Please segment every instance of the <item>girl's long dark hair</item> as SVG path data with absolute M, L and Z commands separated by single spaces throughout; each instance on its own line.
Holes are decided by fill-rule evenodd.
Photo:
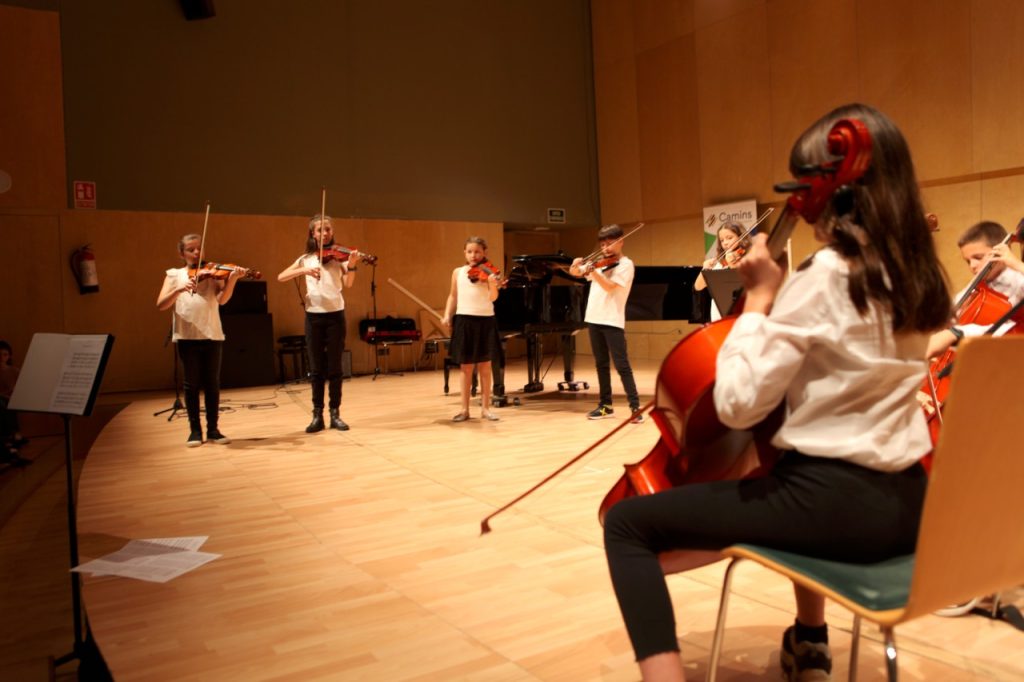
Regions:
M 925 218 L 909 148 L 899 129 L 882 113 L 867 105 L 851 104 L 836 109 L 812 125 L 795 143 L 790 155 L 790 171 L 799 176 L 800 167 L 828 161 L 826 136 L 838 119 L 857 118 L 867 126 L 872 137 L 872 161 L 865 175 L 850 187 L 839 190 L 820 220 L 831 238 L 831 246 L 849 263 L 849 295 L 857 310 L 864 315 L 872 299 L 891 311 L 893 332 L 930 332 L 950 324 L 951 305 L 946 274 L 937 257 L 933 239 Z

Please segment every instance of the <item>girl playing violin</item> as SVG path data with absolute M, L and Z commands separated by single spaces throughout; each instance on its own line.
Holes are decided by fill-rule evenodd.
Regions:
M 975 277 L 988 265 L 992 263 L 984 284 L 1005 297 L 1011 307 L 1024 298 L 1024 265 L 1005 242 L 1008 233 L 1001 224 L 989 221 L 983 221 L 968 228 L 959 238 L 958 243 L 962 257 Z M 966 336 L 977 336 L 985 334 L 990 325 L 976 324 L 959 324 L 957 319 L 952 326 L 933 335 L 928 345 L 928 358 L 937 356 Z M 966 288 L 954 295 L 954 302 L 960 301 L 966 292 Z
M 187 447 L 198 447 L 203 443 L 200 415 L 199 389 L 203 388 L 207 427 L 207 440 L 226 445 L 232 441 L 218 430 L 219 402 L 219 381 L 224 335 L 221 324 L 219 306 L 229 302 L 237 282 L 246 273 L 240 268 L 228 272 L 226 277 L 215 277 L 213 271 L 198 268 L 203 241 L 200 234 L 189 234 L 182 237 L 178 245 L 178 253 L 185 262 L 185 267 L 168 269 L 157 302 L 158 309 L 166 310 L 174 306 L 172 335 L 184 370 L 183 389 L 190 430 Z
M 465 241 L 464 254 L 467 265 L 455 268 L 452 273 L 450 293 L 447 299 L 442 324 L 452 328 L 450 354 L 454 362 L 461 365 L 461 411 L 452 418 L 452 422 L 463 422 L 469 418 L 469 404 L 474 370 L 478 371 L 481 391 L 481 415 L 484 420 L 496 421 L 500 418 L 491 411 L 491 359 L 498 353 L 500 344 L 493 304 L 499 294 L 499 274 L 495 268 L 485 266 L 487 245 L 482 237 L 472 236 Z
M 644 680 L 684 680 L 671 604 L 664 575 L 719 560 L 718 550 L 739 541 L 837 560 L 872 562 L 914 551 L 927 477 L 918 460 L 932 449 L 925 420 L 915 396 L 925 376 L 924 350 L 930 333 L 948 323 L 949 305 L 945 276 L 937 258 L 921 204 L 909 150 L 900 131 L 885 115 L 865 105 L 847 105 L 824 116 L 799 137 L 790 155 L 792 173 L 830 161 L 825 138 L 837 120 L 855 117 L 866 125 L 872 137 L 872 161 L 865 174 L 827 207 L 813 228 L 822 245 L 785 284 L 783 269 L 771 256 L 760 234 L 738 267 L 746 293 L 746 303 L 717 356 L 714 400 L 719 419 L 734 430 L 757 424 L 785 399 L 787 417 L 771 442 L 784 453 L 767 477 L 682 485 L 657 494 L 624 499 L 609 510 L 605 523 L 606 553 L 617 598 Z M 784 632 L 780 661 L 789 680 L 828 679 L 831 662 L 822 598 L 796 587 L 796 622 Z
M 346 259 L 326 255 L 336 253 L 331 217 L 318 214 L 309 219 L 305 252 L 277 276 L 281 283 L 304 275 L 306 288 L 305 301 L 305 335 L 310 365 L 312 403 L 312 420 L 305 430 L 308 434 L 322 431 L 325 427 L 323 416 L 325 384 L 328 388 L 330 428 L 344 431 L 350 428 L 339 416 L 342 393 L 342 362 L 346 333 L 345 304 L 342 290 L 353 286 L 356 275 L 355 261 L 360 255 L 359 251 L 345 249 Z M 321 246 L 325 255 L 322 263 L 320 258 Z
M 702 267 L 706 269 L 718 270 L 728 268 L 736 268 L 739 264 L 740 260 L 750 248 L 751 241 L 749 236 L 743 236 L 746 231 L 741 224 L 734 222 L 729 222 L 722 225 L 718 231 L 714 252 L 716 256 L 703 262 Z M 715 322 L 723 317 L 714 301 L 710 299 L 710 321 Z M 702 292 L 708 287 L 702 272 L 696 279 L 693 287 L 695 291 Z M 700 297 L 703 306 L 704 295 Z

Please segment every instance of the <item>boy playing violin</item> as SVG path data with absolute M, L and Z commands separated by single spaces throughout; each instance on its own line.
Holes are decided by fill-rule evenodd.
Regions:
M 340 407 L 342 395 L 342 362 L 346 333 L 345 303 L 342 290 L 353 286 L 356 275 L 355 259 L 362 255 L 359 251 L 346 249 L 344 253 L 334 248 L 334 237 L 331 217 L 318 214 L 312 217 L 308 224 L 305 252 L 277 276 L 282 283 L 303 276 L 305 280 L 305 335 L 310 366 L 312 409 L 312 420 L 305 430 L 308 434 L 322 431 L 326 427 L 323 418 L 325 383 L 328 390 L 330 428 L 344 431 L 350 428 L 340 417 Z M 324 254 L 321 262 L 321 248 Z
M 984 281 L 984 285 L 1007 298 L 1010 307 L 1024 299 L 1024 263 L 1015 255 L 1006 242 L 1007 231 L 1001 224 L 990 221 L 982 221 L 968 228 L 959 238 L 958 243 L 962 257 L 975 277 L 987 266 L 992 264 Z M 952 326 L 933 335 L 930 339 L 927 352 L 929 358 L 939 355 L 964 337 L 984 335 L 991 325 L 966 323 L 962 324 L 955 317 Z M 954 296 L 954 304 L 960 303 L 970 287 L 966 287 Z
M 579 277 L 584 277 L 591 282 L 584 321 L 587 323 L 599 384 L 599 405 L 586 416 L 593 421 L 613 415 L 610 364 L 614 364 L 626 393 L 633 421 L 639 423 L 642 419 L 638 392 L 628 357 L 625 333 L 625 308 L 635 274 L 634 262 L 623 254 L 623 229 L 615 224 L 600 228 L 598 238 L 603 264 L 599 261 L 597 267 L 577 257 L 570 266 L 570 274 Z
M 202 237 L 198 234 L 189 234 L 182 237 L 178 245 L 178 253 L 186 263 L 185 267 L 168 269 L 157 302 L 158 310 L 166 310 L 174 306 L 172 336 L 183 365 L 183 389 L 190 430 L 187 447 L 198 447 L 203 443 L 200 415 L 199 389 L 203 388 L 207 426 L 207 440 L 226 445 L 232 441 L 218 430 L 219 402 L 219 381 L 224 335 L 221 323 L 219 308 L 231 298 L 238 279 L 244 276 L 244 269 L 233 269 L 223 278 L 213 276 L 214 271 L 201 269 L 199 261 L 202 249 Z

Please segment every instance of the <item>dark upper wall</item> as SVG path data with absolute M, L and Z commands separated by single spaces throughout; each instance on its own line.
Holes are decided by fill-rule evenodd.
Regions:
M 328 212 L 337 215 L 453 220 L 480 220 L 543 224 L 547 207 L 566 208 L 570 225 L 591 225 L 599 223 L 588 0 L 306 0 L 290 3 L 261 0 L 215 0 L 215 18 L 187 22 L 177 1 L 93 0 L 61 3 L 68 180 L 95 180 L 101 209 L 197 211 L 208 197 L 218 212 L 308 215 L 319 208 L 319 186 L 328 187 Z

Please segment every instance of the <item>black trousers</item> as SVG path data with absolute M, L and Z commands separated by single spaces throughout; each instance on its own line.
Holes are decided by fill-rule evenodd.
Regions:
M 588 323 L 590 340 L 594 356 L 599 386 L 599 403 L 605 405 L 612 405 L 612 393 L 610 373 L 610 367 L 613 362 L 622 382 L 631 409 L 636 410 L 640 405 L 638 392 L 632 370 L 628 359 L 625 334 L 623 329 L 611 326 Z
M 216 430 L 218 422 L 220 385 L 219 381 L 222 358 L 223 342 L 210 340 L 179 340 L 176 345 L 183 365 L 183 389 L 187 416 L 192 430 L 201 430 L 199 391 L 203 390 L 208 431 Z
M 346 334 L 346 322 L 344 310 L 331 313 L 306 313 L 305 332 L 310 368 L 313 411 L 322 411 L 324 407 L 324 396 L 325 382 L 328 386 L 329 408 L 333 410 L 340 408 L 342 392 L 342 356 L 344 349 Z
M 17 414 L 15 411 L 8 409 L 9 398 L 5 397 L 0 397 L 0 436 L 4 443 L 13 438 L 16 433 L 20 430 Z
M 740 481 L 723 481 L 679 486 L 654 495 L 627 498 L 610 509 L 605 520 L 605 548 L 614 589 L 638 661 L 655 654 L 678 650 L 672 601 L 657 557 L 661 552 L 683 549 L 718 550 L 740 541 L 839 561 L 873 562 L 914 551 L 926 485 L 926 474 L 919 463 L 900 473 L 879 472 L 839 460 L 787 452 L 765 478 Z

